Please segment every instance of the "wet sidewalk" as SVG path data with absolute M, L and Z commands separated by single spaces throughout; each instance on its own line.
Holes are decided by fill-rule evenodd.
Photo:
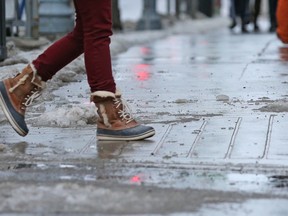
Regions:
M 231 33 L 225 28 L 203 33 L 184 34 L 175 34 L 143 44 L 134 46 L 113 58 L 113 67 L 118 86 L 127 100 L 136 118 L 144 123 L 155 127 L 156 135 L 149 140 L 134 142 L 97 142 L 95 125 L 73 127 L 41 126 L 30 123 L 30 134 L 24 138 L 17 136 L 4 120 L 0 126 L 0 140 L 2 144 L 0 180 L 16 182 L 11 186 L 12 192 L 23 179 L 33 191 L 35 182 L 45 184 L 44 191 L 57 187 L 66 192 L 78 192 L 84 196 L 84 190 L 79 186 L 78 182 L 99 187 L 114 188 L 119 199 L 111 197 L 103 192 L 107 201 L 120 202 L 121 183 L 126 191 L 130 185 L 139 185 L 130 198 L 135 198 L 138 192 L 146 197 L 147 187 L 154 187 L 156 199 L 166 203 L 163 207 L 157 207 L 150 201 L 133 200 L 139 204 L 147 203 L 147 208 L 142 207 L 129 209 L 122 201 L 116 208 L 88 206 L 85 212 L 85 198 L 78 209 L 63 210 L 63 214 L 68 212 L 77 214 L 94 212 L 111 215 L 116 214 L 134 214 L 217 215 L 229 215 L 242 208 L 247 209 L 246 213 L 235 215 L 286 215 L 288 211 L 286 206 L 288 195 L 284 190 L 288 184 L 288 132 L 288 105 L 287 101 L 288 77 L 288 47 L 281 44 L 273 34 L 264 33 L 252 34 Z M 79 90 L 86 81 L 82 80 L 62 87 L 55 91 L 56 101 L 63 100 L 72 104 L 87 103 L 88 98 L 79 97 Z M 179 198 L 177 202 L 167 194 L 175 193 L 184 198 L 195 200 L 200 196 L 197 205 Z M 20 211 L 15 203 L 15 209 L 6 203 L 6 212 Z M 263 213 L 261 206 L 267 203 L 275 202 L 275 206 L 267 208 Z M 49 101 L 44 105 L 53 111 L 55 101 Z M 43 203 L 49 204 L 61 212 L 54 202 L 44 200 Z M 76 184 L 67 190 L 61 188 L 70 183 Z M 195 193 L 195 197 L 186 194 L 185 189 Z M 27 203 L 26 212 L 33 212 Z M 24 203 L 13 197 L 19 205 Z M 216 205 L 206 209 L 208 204 Z M 176 203 L 173 209 L 168 206 Z M 129 203 L 134 203 L 127 198 Z

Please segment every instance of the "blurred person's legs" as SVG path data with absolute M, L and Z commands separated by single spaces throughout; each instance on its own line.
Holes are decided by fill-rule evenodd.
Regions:
M 237 17 L 236 13 L 235 0 L 230 0 L 230 7 L 229 14 L 230 12 L 231 23 L 229 27 L 230 29 L 234 29 L 232 28 L 236 27 L 237 23 Z
M 249 0 L 238 0 L 239 9 L 239 13 L 241 20 L 241 29 L 242 33 L 248 33 L 247 26 L 247 25 L 250 21 L 250 17 L 249 4 Z
M 278 0 L 269 0 L 269 12 L 270 22 L 270 26 L 269 31 L 271 32 L 275 32 L 277 28 L 277 24 L 276 13 Z M 288 15 L 287 13 L 287 17 L 288 19 Z M 288 2 L 287 3 L 288 5 Z
M 259 32 L 260 28 L 259 30 L 258 19 L 260 14 L 261 8 L 261 0 L 255 0 L 254 3 L 253 19 L 253 23 L 254 29 L 255 32 Z
M 235 14 L 235 22 L 237 22 L 237 20 L 238 16 L 241 20 L 241 29 L 242 33 L 246 33 L 248 32 L 246 27 L 249 21 L 248 13 L 249 7 L 249 0 L 232 0 L 234 4 L 233 3 Z M 233 22 L 232 23 L 233 25 Z

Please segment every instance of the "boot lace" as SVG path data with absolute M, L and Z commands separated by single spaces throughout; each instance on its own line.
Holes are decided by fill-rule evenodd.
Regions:
M 24 75 L 18 82 L 16 85 L 9 89 L 9 90 L 11 93 L 17 88 L 21 85 L 24 85 L 26 81 L 26 79 L 30 76 L 28 75 Z
M 44 88 L 43 87 L 42 83 L 40 84 L 39 84 L 36 82 L 34 82 L 36 78 L 36 70 L 33 70 L 33 76 L 31 82 L 33 84 L 37 86 L 32 90 L 31 90 L 29 94 L 28 93 L 24 99 L 24 102 L 22 102 L 22 105 L 25 105 L 20 108 L 23 110 L 25 110 L 27 106 L 28 107 L 31 106 L 34 100 L 38 98 L 41 94 L 40 93 L 40 89 Z M 29 77 L 28 73 L 21 78 L 19 80 L 16 84 L 16 85 L 10 88 L 9 91 L 11 93 L 16 89 L 22 85 L 25 85 L 26 81 Z
M 118 110 L 119 117 L 122 118 L 122 121 L 126 121 L 126 125 L 127 124 L 134 120 L 134 118 L 132 116 L 130 109 L 128 105 L 125 101 L 123 101 L 119 98 L 115 98 L 113 101 L 115 106 Z
M 21 108 L 24 109 L 26 108 L 24 107 L 28 107 L 31 106 L 34 100 L 38 98 L 41 94 L 40 93 L 37 89 L 36 87 L 35 89 L 31 91 L 31 94 L 28 94 L 25 98 L 25 102 L 22 103 L 22 105 L 26 106 Z
M 23 101 L 22 104 L 23 106 L 20 108 L 23 110 L 25 110 L 27 106 L 28 107 L 32 105 L 33 101 L 41 95 L 39 89 L 38 91 L 38 87 L 35 87 L 30 93 L 29 95 L 28 93 L 24 99 L 24 103 Z M 18 83 L 13 87 L 8 90 L 12 93 L 16 88 L 17 88 L 21 85 L 24 85 L 26 80 L 28 76 L 25 76 L 21 79 L 20 79 Z

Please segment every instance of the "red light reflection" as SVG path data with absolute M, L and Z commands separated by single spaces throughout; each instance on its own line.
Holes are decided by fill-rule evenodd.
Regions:
M 145 47 L 141 47 L 141 49 L 140 50 L 142 54 L 147 55 L 150 53 L 150 48 Z
M 141 180 L 140 176 L 136 175 L 132 177 L 131 177 L 130 181 L 133 183 L 140 183 L 141 181 Z
M 150 77 L 150 65 L 146 64 L 137 64 L 136 66 L 135 64 L 134 71 L 136 74 L 138 80 L 143 81 L 148 80 Z
M 131 177 L 130 179 L 130 183 L 137 184 L 142 184 L 144 182 L 145 178 L 145 174 L 141 173 L 139 174 L 137 174 Z

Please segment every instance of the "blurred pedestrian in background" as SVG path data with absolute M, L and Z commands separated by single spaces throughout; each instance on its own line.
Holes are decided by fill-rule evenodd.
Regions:
M 268 0 L 269 15 L 269 19 L 270 23 L 269 32 L 275 32 L 277 27 L 277 23 L 276 14 L 278 0 Z M 255 32 L 259 32 L 260 30 L 258 23 L 258 19 L 260 14 L 261 14 L 261 6 L 262 0 L 255 0 L 254 4 L 253 19 L 254 30 Z M 287 17 L 288 19 L 288 14 Z M 288 5 L 288 2 L 287 3 Z
M 238 18 L 240 18 L 241 28 L 242 33 L 248 33 L 247 26 L 250 20 L 249 9 L 249 0 L 231 0 L 230 3 L 230 9 L 231 25 L 228 27 L 231 29 L 235 28 L 237 26 L 238 22 Z
M 277 20 L 276 15 L 278 0 L 269 0 L 269 12 L 270 22 L 270 26 L 269 31 L 271 32 L 275 32 L 277 28 Z M 287 23 L 288 14 L 286 14 L 286 21 Z M 286 1 L 286 4 L 288 4 L 288 1 Z
M 9 122 L 13 128 L 19 135 L 24 136 L 28 135 L 28 129 L 25 120 L 26 107 L 32 104 L 33 100 L 39 96 L 44 87 L 45 82 L 50 79 L 61 69 L 83 53 L 87 75 L 88 83 L 90 87 L 91 95 L 91 101 L 96 105 L 98 114 L 97 129 L 97 138 L 100 140 L 141 140 L 153 136 L 155 132 L 154 128 L 139 124 L 131 115 L 127 107 L 121 97 L 121 93 L 117 90 L 112 71 L 110 51 L 110 37 L 112 34 L 111 0 L 73 0 L 76 11 L 76 24 L 73 31 L 54 43 L 33 61 L 23 69 L 23 71 L 14 77 L 6 79 L 0 82 L 0 104 Z
M 253 14 L 253 20 L 254 32 L 259 32 L 260 30 L 258 22 L 259 14 L 260 16 L 261 6 L 261 0 L 256 0 L 254 1 Z

